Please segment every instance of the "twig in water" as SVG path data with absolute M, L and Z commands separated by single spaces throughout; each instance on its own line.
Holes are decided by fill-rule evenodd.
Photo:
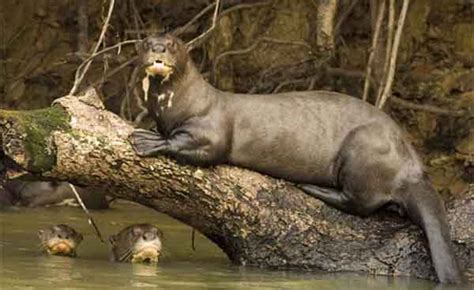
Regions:
M 192 236 L 191 247 L 194 252 L 196 250 L 195 245 L 195 228 L 192 228 Z
M 382 109 L 386 101 L 391 93 L 391 89 L 394 78 L 397 56 L 402 32 L 409 4 L 409 0 L 404 0 L 398 21 L 397 28 L 394 38 L 392 49 L 389 69 L 388 73 L 387 78 L 383 92 L 379 99 L 377 101 L 376 106 L 380 109 Z
M 89 223 L 93 228 L 94 229 L 97 236 L 103 244 L 105 242 L 92 216 L 83 202 L 81 198 L 74 185 L 73 185 L 69 183 L 69 185 L 73 192 L 77 200 L 81 207 L 84 211 L 88 218 L 88 221 Z
M 75 76 L 75 80 L 73 86 L 70 91 L 68 95 L 74 95 L 77 91 L 78 88 L 89 68 L 92 62 L 92 59 L 84 61 L 85 65 L 80 64 L 82 65 L 77 69 Z M 115 2 L 115 0 L 110 0 L 110 3 L 108 13 L 100 34 L 99 39 L 91 55 L 95 55 L 97 52 L 104 39 L 105 34 L 107 30 L 108 26 L 113 10 Z M 80 69 L 83 65 L 84 69 L 83 67 L 82 72 Z
M 374 32 L 372 40 L 372 44 L 370 49 L 370 53 L 367 65 L 365 82 L 364 83 L 364 87 L 362 100 L 367 101 L 370 84 L 369 78 L 370 78 L 372 71 L 372 65 L 377 47 L 380 30 L 385 12 L 385 0 L 378 4 L 380 5 L 378 13 Z

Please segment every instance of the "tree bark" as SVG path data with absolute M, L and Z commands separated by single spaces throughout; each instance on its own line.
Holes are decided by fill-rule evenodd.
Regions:
M 89 90 L 86 94 L 78 97 L 67 96 L 57 100 L 51 108 L 33 111 L 0 111 L 0 148 L 4 155 L 3 160 L 8 176 L 22 171 L 32 173 L 42 178 L 65 180 L 82 185 L 101 185 L 110 188 L 110 195 L 134 201 L 169 215 L 197 229 L 220 247 L 235 263 L 271 267 L 315 268 L 327 271 L 360 271 L 384 275 L 406 275 L 432 279 L 434 275 L 425 239 L 420 229 L 406 220 L 386 212 L 382 212 L 367 218 L 361 218 L 340 212 L 301 192 L 290 183 L 247 170 L 226 165 L 204 168 L 180 164 L 166 157 L 142 158 L 136 156 L 126 138 L 134 128 L 111 112 L 106 111 L 93 90 Z M 474 196 L 471 192 L 465 199 L 456 201 L 449 211 L 453 240 L 459 259 L 465 268 L 473 268 L 474 214 Z

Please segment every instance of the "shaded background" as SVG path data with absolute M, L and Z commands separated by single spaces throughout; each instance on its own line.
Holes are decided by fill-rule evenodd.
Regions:
M 302 0 L 238 1 L 224 0 L 221 16 L 213 35 L 193 51 L 194 60 L 207 79 L 220 89 L 238 92 L 269 93 L 296 90 L 320 89 L 337 91 L 360 97 L 362 93 L 364 78 L 375 19 L 375 1 L 363 0 L 339 0 L 336 20 L 335 49 L 330 52 L 320 50 L 316 43 L 318 1 Z M 389 102 L 384 109 L 404 127 L 423 158 L 435 185 L 446 199 L 466 194 L 474 178 L 474 127 L 472 121 L 474 101 L 474 30 L 472 1 L 458 0 L 419 0 L 411 2 L 402 38 L 392 95 L 409 103 Z M 55 99 L 68 93 L 73 83 L 75 70 L 89 54 L 97 39 L 108 10 L 109 1 L 75 0 L 2 0 L 0 12 L 0 90 L 0 108 L 29 109 L 46 107 Z M 106 47 L 128 39 L 140 39 L 151 33 L 169 32 L 184 25 L 214 1 L 196 0 L 117 0 L 105 41 Z M 130 45 L 103 55 L 95 60 L 83 84 L 95 86 L 99 90 L 108 109 L 139 125 L 146 125 L 147 119 L 142 119 L 142 73 L 137 67 L 135 46 Z M 212 14 L 211 10 L 181 33 L 180 37 L 187 41 L 202 33 L 211 25 Z M 413 110 L 410 104 L 429 105 L 452 111 L 464 110 L 468 113 L 463 116 L 433 113 L 422 109 Z M 377 82 L 383 66 L 383 54 L 375 56 L 374 82 Z M 268 3 L 243 9 L 227 10 L 239 4 Z

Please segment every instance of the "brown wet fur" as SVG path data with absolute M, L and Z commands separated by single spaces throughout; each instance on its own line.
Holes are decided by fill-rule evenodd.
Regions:
M 39 230 L 38 235 L 40 242 L 41 247 L 45 253 L 53 255 L 66 256 L 74 257 L 77 256 L 77 248 L 83 239 L 82 234 L 78 232 L 73 228 L 67 225 L 63 224 L 58 224 L 45 229 Z
M 161 240 L 163 235 L 161 231 L 155 226 L 148 224 L 133 224 L 123 229 L 118 233 L 109 237 L 109 241 L 111 246 L 111 251 L 110 260 L 114 262 L 151 263 L 157 263 L 162 249 L 162 244 Z
M 169 35 L 148 37 L 143 44 L 142 58 L 145 69 L 157 61 L 173 68 L 172 73 L 165 75 L 156 74 L 149 77 L 148 108 L 157 125 L 157 132 L 139 129 L 132 133 L 130 140 L 137 153 L 142 156 L 168 155 L 181 162 L 203 166 L 227 163 L 247 168 L 296 183 L 305 192 L 324 201 L 328 204 L 349 213 L 364 216 L 388 205 L 406 215 L 423 228 L 428 239 L 432 258 L 439 280 L 444 283 L 455 283 L 463 281 L 451 243 L 443 202 L 426 175 L 420 159 L 397 125 L 388 115 L 369 104 L 350 96 L 334 92 L 320 91 L 293 92 L 264 95 L 235 94 L 218 90 L 205 81 L 194 65 L 181 41 Z

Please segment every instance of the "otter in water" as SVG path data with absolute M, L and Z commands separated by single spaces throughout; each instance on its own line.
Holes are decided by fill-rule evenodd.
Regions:
M 40 240 L 42 249 L 47 253 L 52 255 L 67 256 L 73 257 L 77 256 L 77 248 L 83 239 L 83 236 L 71 227 L 67 225 L 63 224 L 59 224 L 54 226 L 44 229 L 38 231 L 38 236 Z
M 114 262 L 150 263 L 157 263 L 160 256 L 161 255 L 162 245 L 161 239 L 163 235 L 159 229 L 149 224 L 134 224 L 123 229 L 117 234 L 109 237 L 109 241 L 112 247 L 111 250 L 111 260 Z
M 32 207 L 47 206 L 59 204 L 71 199 L 75 201 L 75 197 L 68 183 L 66 182 L 40 181 L 34 181 L 15 179 L 5 181 L 4 190 L 12 196 L 12 201 L 10 204 Z M 87 208 L 92 209 L 105 209 L 109 207 L 106 196 L 106 192 L 105 188 L 88 186 L 88 187 L 75 186 L 78 192 Z M 1 192 L 0 194 L 0 204 L 1 202 Z
M 156 122 L 157 132 L 137 128 L 130 136 L 130 140 L 137 154 L 141 156 L 164 154 L 193 165 L 212 165 L 227 163 L 247 168 L 296 183 L 304 192 L 348 213 L 366 216 L 385 206 L 396 207 L 399 212 L 406 214 L 423 229 L 428 239 L 432 258 L 439 280 L 444 283 L 456 283 L 462 279 L 450 239 L 443 202 L 433 187 L 416 152 L 406 139 L 398 125 L 382 111 L 359 99 L 335 92 L 321 91 L 292 92 L 267 95 L 235 94 L 218 90 L 206 82 L 193 63 L 182 41 L 169 35 L 150 37 L 143 41 L 142 59 L 148 76 L 149 89 L 146 93 L 149 112 Z

